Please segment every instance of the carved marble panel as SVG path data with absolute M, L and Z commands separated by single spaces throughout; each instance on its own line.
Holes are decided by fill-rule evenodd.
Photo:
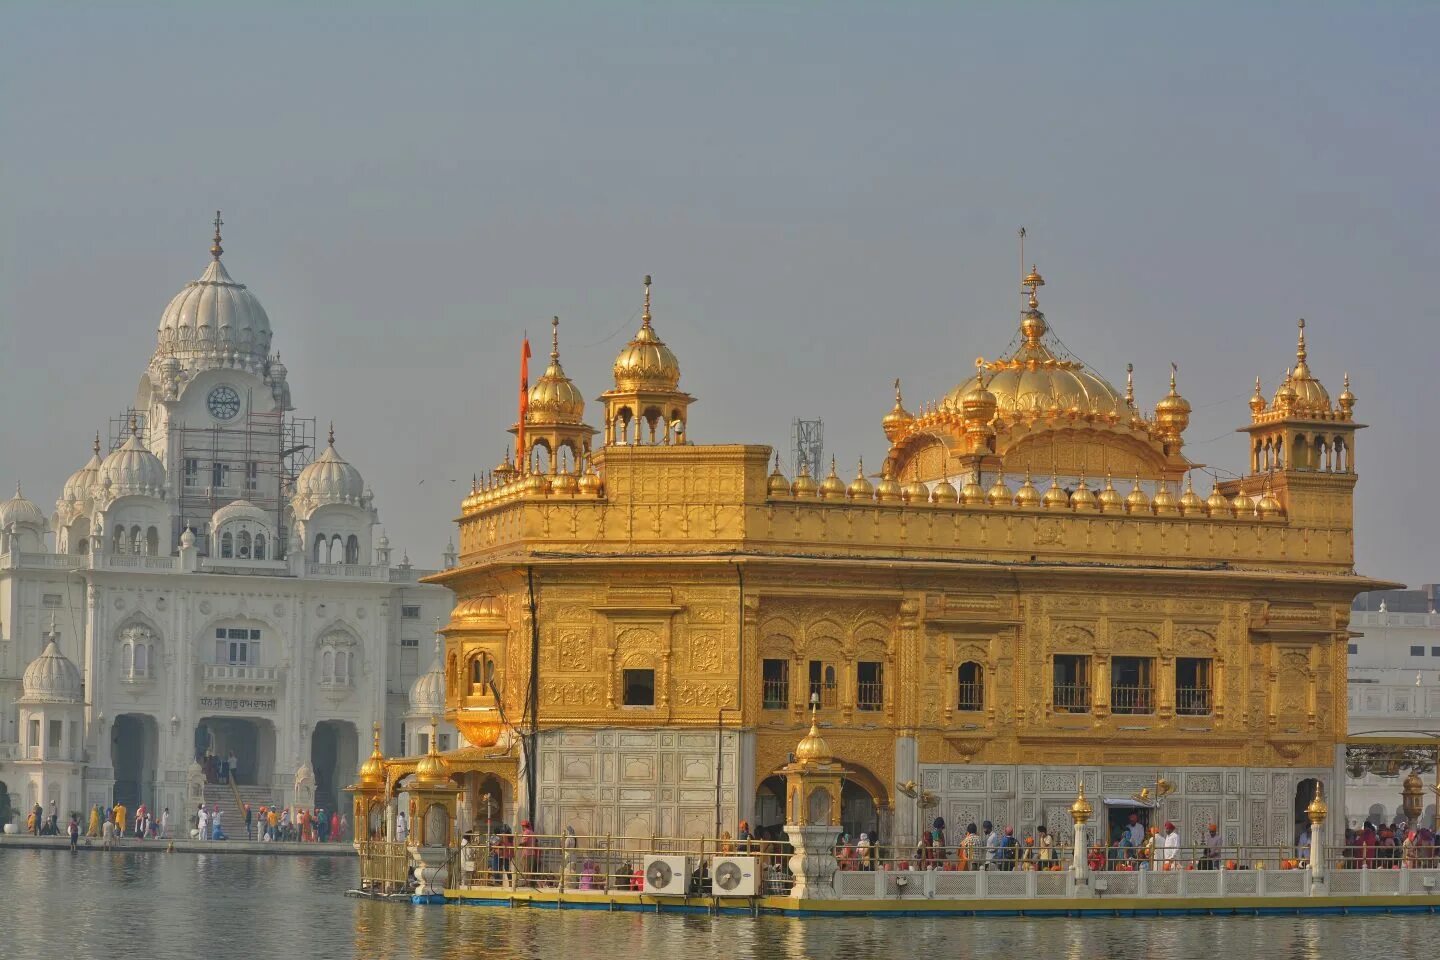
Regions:
M 1204 772 L 1200 773 L 1186 773 L 1184 777 L 1184 793 L 1190 796 L 1198 796 L 1218 794 L 1221 792 L 1222 776 L 1218 773 Z
M 1078 787 L 1076 774 L 1072 772 L 1050 771 L 1042 771 L 1040 778 L 1040 792 L 1044 794 L 1062 794 L 1072 797 L 1077 791 Z

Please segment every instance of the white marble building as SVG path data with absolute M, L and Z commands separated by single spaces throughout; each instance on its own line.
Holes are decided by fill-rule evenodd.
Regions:
M 1361 594 L 1351 614 L 1347 695 L 1349 732 L 1352 737 L 1431 740 L 1440 748 L 1440 615 L 1435 612 L 1436 585 L 1427 585 L 1417 590 L 1389 591 Z M 1402 817 L 1400 810 L 1403 770 L 1385 776 L 1372 769 L 1348 780 L 1346 790 L 1346 816 L 1354 825 L 1367 819 L 1389 823 Z M 1435 795 L 1427 789 L 1423 819 L 1432 823 L 1435 813 Z M 1421 777 L 1427 785 L 1437 781 L 1433 769 Z
M 61 815 L 117 800 L 179 811 L 196 756 L 235 753 L 246 801 L 336 803 L 354 775 L 373 722 L 385 722 L 387 753 L 402 750 L 409 688 L 429 663 L 434 626 L 453 606 L 450 590 L 416 582 L 426 572 L 394 559 L 371 493 L 358 470 L 340 456 L 334 437 L 315 443 L 313 422 L 294 418 L 287 371 L 271 348 L 270 320 L 251 290 L 231 278 L 222 263 L 218 219 L 211 263 L 163 309 L 156 345 L 131 406 L 116 423 L 108 451 L 97 433 L 90 459 L 64 483 L 51 518 L 20 493 L 0 504 L 0 785 L 18 810 L 55 801 Z

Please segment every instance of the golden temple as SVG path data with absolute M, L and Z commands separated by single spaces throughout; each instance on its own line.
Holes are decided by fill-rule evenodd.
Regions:
M 448 715 L 472 746 L 455 755 L 470 815 L 499 796 L 497 816 L 553 834 L 570 825 L 583 835 L 702 836 L 783 822 L 783 770 L 810 724 L 846 773 L 840 818 L 847 831 L 906 837 L 935 815 L 955 826 L 985 819 L 1020 827 L 1066 823 L 1080 782 L 1092 784 L 1100 823 L 1136 807 L 1125 800 L 1162 773 L 1177 789 L 1146 809 L 1189 828 L 1218 822 L 1235 843 L 1292 842 L 1316 783 L 1343 783 L 1346 631 L 1352 597 L 1385 584 L 1356 575 L 1353 549 L 1356 401 L 1348 386 L 1333 402 L 1310 368 L 1302 320 L 1295 364 L 1269 401 L 1257 389 L 1249 404 L 1243 474 L 1197 491 L 1183 443 L 1191 412 L 1172 371 L 1169 391 L 1151 410 L 1067 353 L 1038 306 L 1043 277 L 1031 268 L 1014 351 L 976 364 L 946 396 L 909 412 L 896 382 L 895 405 L 880 421 L 889 446 L 878 474 L 784 476 L 769 446 L 696 442 L 677 355 L 658 336 L 646 277 L 641 328 L 618 356 L 593 429 L 582 393 L 561 366 L 557 319 L 548 368 L 529 391 L 522 421 L 510 428 L 524 446 L 475 485 L 461 505 L 459 565 L 433 577 L 459 597 L 443 636 Z

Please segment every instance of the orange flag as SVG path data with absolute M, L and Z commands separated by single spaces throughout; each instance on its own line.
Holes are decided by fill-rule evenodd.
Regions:
M 528 394 L 529 390 L 528 371 L 528 362 L 531 356 L 531 351 L 527 335 L 523 338 L 520 365 L 520 381 L 518 405 L 519 414 L 518 421 L 516 465 L 522 471 L 526 469 L 525 438 L 525 419 L 528 408 Z

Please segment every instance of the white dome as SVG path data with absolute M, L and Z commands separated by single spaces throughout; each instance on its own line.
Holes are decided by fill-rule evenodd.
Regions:
M 212 528 L 217 530 L 225 523 L 238 520 L 250 521 L 268 529 L 272 524 L 272 519 L 268 513 L 249 501 L 241 499 L 233 501 L 216 511 L 212 516 Z
M 409 714 L 417 716 L 443 715 L 446 707 L 445 698 L 445 680 L 442 662 L 441 636 L 437 635 L 435 645 L 435 655 L 428 672 L 418 677 L 413 683 L 409 692 Z
M 167 480 L 164 464 L 150 451 L 146 448 L 132 428 L 132 435 L 123 445 L 110 453 L 100 465 L 98 483 L 111 499 L 131 495 L 141 495 L 162 498 Z
M 0 503 L 0 529 L 7 528 L 13 524 L 17 526 L 32 526 L 43 530 L 46 524 L 45 517 L 36 504 L 24 496 L 17 482 L 15 495 L 8 500 Z
M 64 485 L 61 500 L 65 502 L 74 502 L 86 504 L 93 498 L 93 489 L 98 480 L 102 461 L 99 455 L 99 439 L 97 434 L 92 456 L 84 466 L 71 475 Z
M 296 486 L 296 496 L 308 500 L 311 506 L 318 506 L 329 503 L 339 503 L 359 505 L 364 495 L 364 484 L 360 472 L 339 456 L 334 447 L 334 437 L 332 429 L 326 450 L 302 470 L 297 479 Z
M 236 283 L 229 275 L 217 255 L 198 280 L 190 282 L 170 302 L 163 312 L 158 331 L 159 353 L 184 360 L 211 359 L 231 354 L 263 364 L 268 357 L 272 334 L 268 317 L 258 300 L 243 284 Z
M 23 677 L 21 703 L 83 703 L 83 683 L 80 671 L 75 664 L 61 653 L 52 637 L 39 656 L 26 667 Z

